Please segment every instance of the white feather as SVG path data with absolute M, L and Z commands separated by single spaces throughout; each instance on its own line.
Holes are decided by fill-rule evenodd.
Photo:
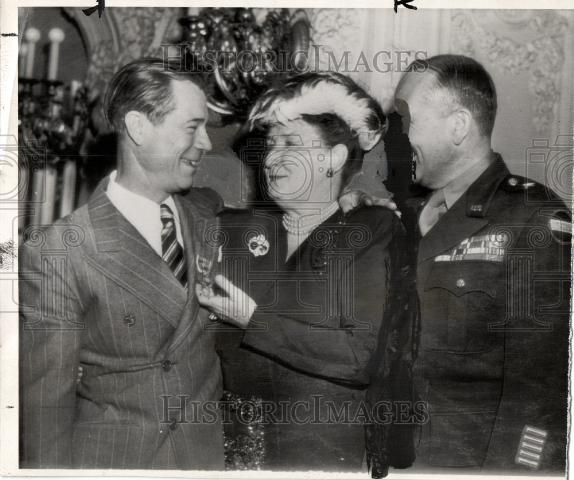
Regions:
M 304 114 L 315 115 L 330 113 L 336 115 L 346 122 L 354 133 L 358 135 L 360 145 L 365 150 L 370 150 L 378 141 L 383 130 L 383 124 L 376 130 L 370 129 L 367 124 L 367 118 L 371 112 L 367 99 L 351 96 L 343 85 L 335 84 L 326 80 L 322 81 L 311 87 L 303 87 L 301 95 L 290 99 L 276 99 L 264 110 L 261 105 L 256 105 L 251 114 L 249 120 L 252 126 L 256 121 L 263 124 L 282 123 L 298 119 Z

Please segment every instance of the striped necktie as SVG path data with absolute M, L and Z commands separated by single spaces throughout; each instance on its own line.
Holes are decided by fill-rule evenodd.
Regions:
M 177 278 L 184 287 L 187 287 L 187 268 L 182 248 L 177 239 L 174 219 L 174 215 L 170 207 L 165 204 L 160 204 L 160 215 L 163 227 L 161 232 L 162 248 L 162 257 Z

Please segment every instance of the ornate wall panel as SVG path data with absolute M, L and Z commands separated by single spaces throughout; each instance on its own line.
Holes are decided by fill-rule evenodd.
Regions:
M 441 53 L 457 53 L 472 56 L 485 65 L 494 78 L 499 96 L 499 112 L 493 138 L 494 148 L 502 154 L 512 171 L 548 184 L 557 190 L 566 198 L 570 198 L 571 186 L 572 156 L 568 166 L 564 168 L 564 152 L 573 145 L 574 51 L 574 12 L 545 10 L 419 10 L 415 12 L 401 10 L 396 14 L 390 9 L 368 10 L 364 24 L 337 11 L 327 10 L 311 15 L 321 43 L 327 43 L 335 52 L 350 44 L 353 52 L 364 51 L 371 59 L 377 52 L 386 51 L 392 55 L 406 55 L 411 61 L 413 53 L 420 52 L 426 57 Z M 395 87 L 402 74 L 400 61 L 395 61 L 391 72 L 363 71 L 355 74 L 363 85 L 368 86 L 372 94 L 388 108 Z M 348 33 L 354 24 L 355 36 Z M 543 161 L 531 160 L 544 157 Z
M 86 79 L 92 99 L 102 95 L 107 84 L 115 71 L 122 65 L 132 60 L 145 56 L 156 56 L 161 55 L 161 44 L 169 41 L 178 37 L 180 30 L 177 20 L 182 14 L 182 9 L 176 8 L 107 8 L 101 20 L 95 15 L 88 17 L 83 14 L 81 9 L 73 8 L 65 9 L 76 20 L 88 45 L 90 61 Z M 99 123 L 103 130 L 105 124 Z
M 572 33 L 574 26 L 572 11 L 532 10 L 466 11 L 453 11 L 450 51 L 469 55 L 484 63 L 493 76 L 497 87 L 499 99 L 499 113 L 493 139 L 494 147 L 501 152 L 512 170 L 519 174 L 526 175 L 551 186 L 567 199 L 571 199 L 572 171 L 572 155 L 567 165 L 563 161 L 568 149 L 572 150 L 573 118 L 572 106 L 574 38 Z
M 314 68 L 326 69 L 340 65 L 353 76 L 355 67 L 360 60 L 361 53 L 363 49 L 363 34 L 367 11 L 363 9 L 314 9 L 309 11 L 309 15 L 312 27 L 312 37 L 314 45 L 312 52 L 313 58 L 311 63 Z
M 532 96 L 533 114 L 532 121 L 535 133 L 540 136 L 550 135 L 552 123 L 556 120 L 561 92 L 562 69 L 565 61 L 564 43 L 568 22 L 565 17 L 552 11 L 507 11 L 493 12 L 476 10 L 478 11 L 458 11 L 453 17 L 453 29 L 452 48 L 468 55 L 485 57 L 496 67 L 519 77 L 525 76 L 529 92 Z

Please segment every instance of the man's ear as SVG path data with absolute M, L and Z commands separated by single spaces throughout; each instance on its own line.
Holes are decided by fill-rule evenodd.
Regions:
M 453 137 L 453 142 L 458 146 L 462 143 L 469 134 L 472 126 L 473 121 L 473 117 L 470 111 L 464 108 L 460 108 L 451 114 L 451 129 Z
M 349 154 L 348 149 L 345 144 L 338 144 L 331 149 L 331 167 L 333 172 L 337 172 L 342 169 L 346 162 Z
M 136 145 L 141 145 L 146 135 L 147 128 L 149 120 L 145 114 L 141 112 L 137 111 L 130 111 L 126 113 L 124 120 L 125 122 L 126 131 L 128 135 Z

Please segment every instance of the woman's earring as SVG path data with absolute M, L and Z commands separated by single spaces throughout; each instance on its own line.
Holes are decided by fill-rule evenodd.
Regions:
M 329 178 L 333 177 L 333 173 L 334 173 L 332 168 L 329 168 L 326 173 L 326 176 Z

